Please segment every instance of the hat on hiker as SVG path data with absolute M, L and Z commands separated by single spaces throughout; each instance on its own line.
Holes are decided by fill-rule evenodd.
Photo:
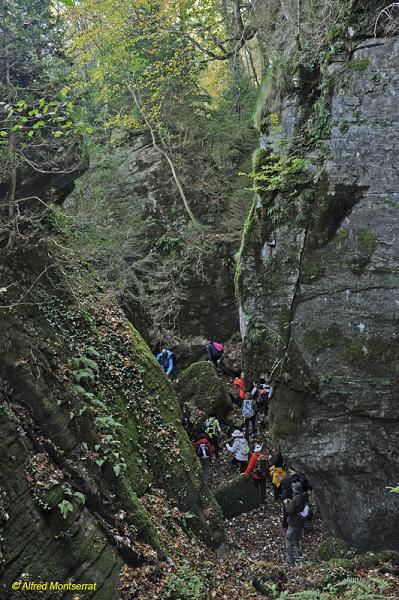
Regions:
M 242 434 L 243 433 L 239 430 L 235 430 L 234 432 L 233 430 L 232 437 L 240 437 Z
M 292 487 L 293 492 L 299 494 L 303 492 L 303 488 L 302 483 L 298 481 L 299 482 L 294 482 L 291 487 Z
M 256 444 L 254 448 L 254 452 L 260 452 L 262 450 L 263 444 Z

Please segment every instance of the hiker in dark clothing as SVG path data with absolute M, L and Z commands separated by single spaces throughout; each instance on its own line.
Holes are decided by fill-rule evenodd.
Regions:
M 265 504 L 266 488 L 266 481 L 268 474 L 269 464 L 267 456 L 262 450 L 262 444 L 256 444 L 254 450 L 244 474 L 247 475 L 251 475 L 253 483 L 257 488 L 261 504 Z
M 218 361 L 222 358 L 224 351 L 224 345 L 219 342 L 215 342 L 207 339 L 205 347 L 208 359 L 210 361 L 217 367 L 218 365 Z
M 245 393 L 245 397 L 242 403 L 241 411 L 244 419 L 245 436 L 248 442 L 249 438 L 249 428 L 250 422 L 252 425 L 252 435 L 256 435 L 256 413 L 255 400 L 253 400 L 250 390 Z
M 287 515 L 288 526 L 286 536 L 286 560 L 288 565 L 291 566 L 295 564 L 295 559 L 299 557 L 300 549 L 299 545 L 302 535 L 305 522 L 299 514 L 304 510 L 306 502 L 306 495 L 304 494 L 302 485 L 300 482 L 292 483 L 292 499 L 285 499 L 284 504 Z
M 160 365 L 162 369 L 166 374 L 168 378 L 172 380 L 173 376 L 172 374 L 174 365 L 172 353 L 169 349 L 164 349 L 157 355 L 156 359 Z
M 189 405 L 186 401 L 183 406 L 182 412 L 183 416 L 182 423 L 189 437 L 191 438 L 193 433 L 192 428 L 193 430 L 191 419 L 191 410 Z
M 254 384 L 254 385 L 251 391 L 251 395 L 255 401 L 255 408 L 260 428 L 264 426 L 268 410 L 268 404 L 267 393 L 265 389 L 262 385 Z
M 302 483 L 303 492 L 305 493 L 306 501 L 308 498 L 308 491 L 312 490 L 312 488 L 305 476 L 301 473 L 296 472 L 283 478 L 280 485 L 281 491 L 281 498 L 283 501 L 283 506 L 282 525 L 285 530 L 288 526 L 287 514 L 285 508 L 284 500 L 291 499 L 293 495 L 292 488 L 292 484 L 298 482 Z
M 214 450 L 208 439 L 202 434 L 198 436 L 197 442 L 194 445 L 203 470 L 203 477 L 204 483 L 208 484 L 209 480 L 210 464 L 211 460 L 211 456 Z

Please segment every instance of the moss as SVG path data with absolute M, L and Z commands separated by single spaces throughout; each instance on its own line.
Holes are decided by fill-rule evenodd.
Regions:
M 344 228 L 342 228 L 337 232 L 336 236 L 336 240 L 339 242 L 347 240 L 349 236 L 349 232 L 348 229 Z
M 374 374 L 377 370 L 383 371 L 395 367 L 399 359 L 399 341 L 395 338 L 391 339 L 381 336 L 365 336 L 367 335 L 347 337 L 340 328 L 337 323 L 332 323 L 327 329 L 311 329 L 306 331 L 304 335 L 304 347 L 306 351 L 315 356 L 329 349 L 334 349 L 341 353 L 343 360 L 349 364 L 369 372 L 371 367 Z
M 350 551 L 348 544 L 343 540 L 339 538 L 330 537 L 323 541 L 317 548 L 314 552 L 311 558 L 314 561 L 327 561 L 331 559 L 342 558 L 347 558 Z
M 278 393 L 271 403 L 269 411 L 269 418 L 270 432 L 273 440 L 275 441 L 282 438 L 294 436 L 303 423 L 306 417 L 306 407 L 304 394 L 288 388 L 280 384 L 278 389 Z
M 370 262 L 370 257 L 368 256 L 355 256 L 354 258 L 349 261 L 348 266 L 351 271 L 356 275 L 361 275 L 365 273 L 367 269 L 367 266 Z
M 355 557 L 353 562 L 355 563 L 357 568 L 371 568 L 381 563 L 385 563 L 390 562 L 395 565 L 399 565 L 399 552 L 394 550 L 385 550 L 387 551 L 373 552 L 369 552 Z
M 342 333 L 339 327 L 336 323 L 332 323 L 326 330 L 316 329 L 307 330 L 304 335 L 304 346 L 307 352 L 316 355 L 331 347 L 336 347 L 342 338 Z
M 343 120 L 339 122 L 339 129 L 342 134 L 344 134 L 348 131 L 351 124 L 352 124 L 351 121 L 345 120 Z
M 257 489 L 253 483 L 251 477 L 245 476 L 239 476 L 229 481 L 216 491 L 215 495 L 218 502 L 221 507 L 224 517 L 229 519 L 240 514 L 248 512 L 259 506 L 259 495 Z
M 364 58 L 360 58 L 355 60 L 353 60 L 349 63 L 349 67 L 353 70 L 357 72 L 361 72 L 366 71 L 370 64 L 370 62 L 369 58 L 365 57 Z
M 325 275 L 326 269 L 325 265 L 322 262 L 321 258 L 313 254 L 305 263 L 301 273 L 301 283 L 311 283 L 316 281 Z
M 398 272 L 396 268 L 395 267 L 381 266 L 376 266 L 378 267 L 373 267 L 372 272 L 376 274 L 395 274 Z
M 353 364 L 357 364 L 361 362 L 364 358 L 366 353 L 365 351 L 366 347 L 363 339 L 355 338 L 350 339 L 343 339 L 341 345 L 341 351 L 344 358 L 348 363 Z
M 222 420 L 226 418 L 228 413 L 232 411 L 233 406 L 223 382 L 218 378 L 212 364 L 206 361 L 195 363 L 180 374 L 177 386 L 177 390 L 180 402 L 182 404 L 187 401 L 191 402 L 207 416 L 213 415 Z
M 357 235 L 359 248 L 361 253 L 365 255 L 370 256 L 374 253 L 377 247 L 377 240 L 375 235 L 372 230 L 367 228 L 363 228 L 365 229 L 360 230 Z

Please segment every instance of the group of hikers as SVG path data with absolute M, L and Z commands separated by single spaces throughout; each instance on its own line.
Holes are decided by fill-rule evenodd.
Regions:
M 255 443 L 252 453 L 244 432 L 237 429 L 231 435 L 231 439 L 225 445 L 225 450 L 232 454 L 231 464 L 234 471 L 243 476 L 249 476 L 257 491 L 260 503 L 265 505 L 267 484 L 271 484 L 275 501 L 282 503 L 282 525 L 286 530 L 286 555 L 287 565 L 294 566 L 296 559 L 301 558 L 301 540 L 305 523 L 311 519 L 312 515 L 309 499 L 309 493 L 311 486 L 303 474 L 289 470 L 280 452 L 272 456 L 263 450 L 263 444 Z M 220 437 L 222 430 L 216 417 L 209 417 L 204 424 L 204 431 L 199 435 L 194 445 L 203 470 L 205 484 L 209 482 L 210 466 L 213 455 L 217 461 L 220 456 Z
M 261 430 L 266 425 L 269 404 L 274 392 L 274 386 L 262 379 L 246 388 L 243 373 L 233 381 L 237 394 L 231 394 L 232 399 L 236 405 L 240 406 L 243 422 L 242 429 L 234 429 L 230 438 L 225 444 L 225 451 L 231 454 L 231 469 L 241 476 L 248 476 L 256 487 L 260 503 L 265 504 L 268 481 L 271 485 L 275 501 L 282 504 L 282 524 L 286 531 L 286 557 L 287 565 L 292 566 L 301 554 L 301 540 L 305 523 L 311 519 L 312 513 L 309 500 L 309 493 L 311 487 L 303 474 L 288 470 L 280 451 L 273 456 L 263 450 L 263 443 L 254 443 L 252 452 L 250 446 L 250 435 L 255 436 L 257 432 L 257 421 Z M 209 484 L 210 470 L 212 460 L 218 460 L 221 455 L 222 428 L 216 416 L 210 415 L 203 423 L 201 432 L 196 436 L 194 447 L 202 467 L 204 483 Z M 173 370 L 176 364 L 173 353 L 165 348 L 157 356 L 157 360 L 168 378 L 173 379 Z M 207 358 L 217 367 L 224 351 L 223 344 L 207 340 L 205 346 Z M 183 424 L 191 437 L 193 431 L 191 426 L 189 406 L 187 402 L 183 408 Z
M 174 370 L 176 366 L 177 360 L 175 353 L 168 349 L 164 348 L 156 355 L 156 359 L 163 371 L 169 379 L 173 381 L 174 375 Z M 224 345 L 219 342 L 207 339 L 205 342 L 205 349 L 208 360 L 212 362 L 217 368 L 219 360 L 223 357 L 224 352 Z

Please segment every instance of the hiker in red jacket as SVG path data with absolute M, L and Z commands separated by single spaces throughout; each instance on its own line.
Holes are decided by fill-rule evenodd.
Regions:
M 244 474 L 245 475 L 251 475 L 253 483 L 257 488 L 261 504 L 265 504 L 266 488 L 266 480 L 269 468 L 269 461 L 266 455 L 262 450 L 262 444 L 256 444 L 254 450 Z
M 215 450 L 209 441 L 205 436 L 205 434 L 200 434 L 194 446 L 201 464 L 203 471 L 203 477 L 204 483 L 208 484 L 209 478 L 211 456 Z
M 245 389 L 243 373 L 241 373 L 241 376 L 234 379 L 233 383 L 236 387 L 237 385 L 238 391 L 239 399 L 242 400 L 245 398 Z

